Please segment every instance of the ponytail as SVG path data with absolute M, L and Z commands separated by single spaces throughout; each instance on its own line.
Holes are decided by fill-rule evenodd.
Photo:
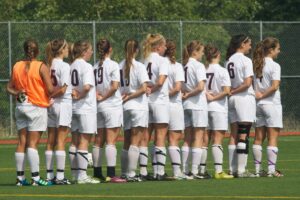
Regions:
M 110 42 L 109 41 L 109 40 L 103 38 L 101 39 L 97 42 L 97 51 L 99 55 L 99 67 L 101 67 L 105 58 L 105 56 L 109 53 L 111 46 Z
M 66 40 L 62 39 L 56 39 L 47 43 L 46 50 L 46 54 L 47 62 L 48 66 L 51 66 L 52 62 L 55 57 L 57 57 L 61 55 L 64 48 L 66 48 L 67 44 Z
M 183 65 L 186 65 L 189 59 L 193 54 L 196 51 L 200 51 L 202 47 L 203 49 L 203 45 L 200 41 L 194 40 L 189 43 L 189 44 L 184 47 L 183 54 Z
M 229 45 L 227 49 L 226 56 L 226 60 L 227 60 L 240 48 L 243 43 L 247 43 L 250 39 L 249 37 L 243 34 L 238 34 L 240 35 L 234 35 L 231 39 Z
M 25 56 L 26 65 L 26 69 L 29 70 L 31 61 L 37 57 L 39 53 L 38 43 L 34 40 L 33 39 L 29 39 L 25 41 L 23 45 L 24 52 Z
M 74 43 L 72 50 L 72 57 L 73 61 L 78 58 L 82 57 L 85 52 L 91 47 L 91 43 L 87 41 L 85 41 L 81 40 L 83 41 L 78 41 Z
M 162 44 L 165 40 L 165 38 L 160 34 L 148 34 L 145 41 L 143 43 L 143 56 L 145 60 L 155 48 Z
M 137 41 L 135 40 L 127 40 L 125 44 L 125 77 L 128 81 L 129 79 L 130 68 L 132 67 L 132 62 L 134 58 L 134 56 L 137 52 L 139 47 L 138 47 L 139 45 Z
M 171 63 L 174 64 L 176 63 L 176 45 L 174 41 L 169 39 L 167 39 L 166 42 L 166 49 L 165 54 L 164 56 L 168 57 Z
M 205 56 L 208 63 L 211 63 L 213 59 L 217 58 L 218 56 L 219 54 L 220 56 L 220 52 L 218 48 L 210 44 L 209 44 L 205 46 L 204 51 Z

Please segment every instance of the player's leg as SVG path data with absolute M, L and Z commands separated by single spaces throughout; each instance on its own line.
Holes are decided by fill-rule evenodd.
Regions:
M 149 127 L 144 129 L 143 131 L 141 140 L 139 145 L 139 149 L 140 153 L 139 157 L 140 175 L 142 179 L 146 179 L 151 177 L 149 175 L 148 177 L 148 173 L 147 169 L 149 153 L 148 149 L 148 145 L 151 139 L 152 127 L 150 123 L 149 126 Z
M 168 124 L 164 123 L 156 123 L 154 124 L 155 134 L 155 155 L 157 162 L 157 178 L 158 180 L 162 179 L 163 181 L 165 174 L 166 154 L 166 149 L 165 145 L 166 137 L 168 129 Z
M 253 145 L 253 154 L 255 169 L 255 174 L 257 177 L 264 176 L 265 173 L 264 172 L 261 167 L 262 159 L 262 145 L 265 139 L 266 135 L 266 130 L 267 130 L 265 126 L 255 127 L 255 139 Z
M 131 130 L 129 129 L 125 130 L 124 131 L 124 139 L 123 146 L 121 154 L 121 176 L 122 178 L 126 178 L 127 177 L 128 167 L 128 151 L 130 146 Z
M 54 162 L 54 151 L 56 143 L 57 131 L 56 127 L 48 127 L 48 135 L 46 147 L 45 156 L 46 163 L 47 181 L 54 181 L 54 172 L 53 168 Z
M 182 131 L 180 130 L 169 130 L 168 137 L 169 145 L 168 149 L 172 165 L 174 178 L 175 177 L 180 177 L 182 176 L 181 165 L 181 154 L 179 146 L 179 142 L 182 137 Z
M 192 157 L 192 151 L 191 147 L 192 143 L 192 129 L 193 131 L 192 124 L 192 111 L 189 109 L 185 110 L 184 111 L 184 122 L 185 126 L 184 135 L 184 142 L 181 148 L 182 158 L 182 170 L 185 175 L 189 175 L 190 173 L 189 164 Z
M 105 129 L 103 128 L 98 128 L 97 131 L 97 135 L 95 135 L 95 141 L 93 147 L 92 153 L 93 161 L 93 175 L 94 177 L 104 181 L 105 179 L 102 172 L 102 162 L 103 156 L 104 146 L 106 139 Z
M 27 129 L 25 128 L 23 128 L 18 131 L 18 142 L 15 154 L 16 168 L 17 178 L 16 185 L 18 186 L 29 185 L 29 184 L 25 178 L 25 166 L 26 158 L 25 160 L 26 154 L 25 152 L 26 148 L 26 141 Z
M 210 133 L 209 135 L 208 131 L 204 131 L 203 139 L 203 143 L 201 148 L 202 150 L 202 152 L 200 164 L 199 175 L 203 177 L 204 179 L 208 179 L 212 177 L 208 174 L 208 173 L 206 169 L 207 156 L 208 148 L 210 140 Z

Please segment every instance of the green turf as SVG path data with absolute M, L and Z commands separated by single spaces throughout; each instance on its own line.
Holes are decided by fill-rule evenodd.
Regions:
M 0 145 L 0 199 L 29 199 L 90 199 L 300 199 L 300 147 L 299 149 L 300 140 L 299 136 L 280 137 L 279 147 L 280 149 L 279 153 L 278 168 L 286 175 L 282 178 L 265 178 L 245 179 L 223 180 L 203 180 L 183 181 L 161 182 L 146 182 L 138 183 L 116 184 L 78 185 L 64 186 L 38 187 L 18 187 L 14 186 L 15 178 L 14 153 L 15 145 Z M 41 166 L 41 174 L 45 176 L 44 147 L 42 144 L 40 148 Z M 209 151 L 208 162 L 208 168 L 209 172 L 213 173 L 213 166 L 211 154 Z M 252 154 L 249 157 L 249 169 L 253 170 Z M 171 174 L 171 167 L 169 161 L 166 167 L 169 174 Z M 227 167 L 227 152 L 225 152 L 225 159 L 224 166 Z M 27 177 L 30 177 L 29 170 L 27 167 L 26 172 Z M 70 177 L 70 171 L 66 170 L 67 176 Z M 67 161 L 67 169 L 69 169 L 69 164 Z M 266 161 L 263 166 L 266 168 Z M 89 170 L 90 175 L 93 171 Z M 266 157 L 264 153 L 264 161 Z M 118 166 L 118 174 L 120 170 Z

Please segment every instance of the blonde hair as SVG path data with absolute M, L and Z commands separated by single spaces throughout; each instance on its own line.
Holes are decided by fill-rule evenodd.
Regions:
M 186 65 L 188 61 L 188 59 L 192 56 L 193 52 L 198 51 L 200 51 L 204 46 L 200 41 L 195 40 L 191 41 L 188 45 L 186 45 L 183 51 L 183 65 Z
M 148 57 L 151 52 L 157 47 L 162 44 L 165 40 L 165 39 L 163 35 L 156 33 L 158 34 L 148 34 L 145 41 L 143 43 L 143 55 L 144 59 Z
M 129 79 L 130 68 L 132 67 L 132 61 L 139 48 L 139 45 L 137 41 L 132 39 L 128 40 L 127 40 L 125 44 L 125 77 L 128 81 Z
M 262 72 L 264 65 L 264 59 L 270 52 L 270 50 L 275 49 L 278 44 L 279 44 L 279 40 L 275 38 L 271 37 L 268 37 L 261 41 L 256 45 L 253 55 L 253 69 L 256 76 L 256 77 L 261 78 L 262 76 Z
M 47 63 L 50 67 L 52 63 L 52 62 L 54 58 L 59 56 L 61 55 L 63 50 L 67 45 L 67 41 L 63 39 L 56 39 L 47 43 L 46 49 L 46 53 Z

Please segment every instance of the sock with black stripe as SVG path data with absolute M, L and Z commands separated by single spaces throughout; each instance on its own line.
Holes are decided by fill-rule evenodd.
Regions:
M 168 149 L 172 165 L 173 171 L 174 176 L 177 176 L 181 175 L 181 168 L 180 170 L 181 163 L 180 148 L 177 146 L 169 146 Z

